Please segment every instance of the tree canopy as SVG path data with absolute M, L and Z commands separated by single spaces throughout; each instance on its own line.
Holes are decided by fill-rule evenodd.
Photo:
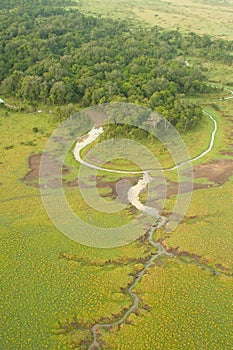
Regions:
M 200 108 L 190 103 L 185 102 L 184 96 L 207 92 L 209 88 L 201 67 L 191 67 L 184 62 L 187 54 L 206 55 L 211 59 L 222 59 L 232 64 L 233 58 L 228 52 L 233 47 L 231 42 L 220 41 L 212 41 L 209 36 L 199 36 L 193 33 L 183 35 L 177 31 L 163 31 L 160 27 L 155 27 L 150 30 L 134 29 L 124 21 L 117 21 L 99 17 L 85 16 L 71 6 L 71 1 L 61 1 L 11 0 L 1 4 L 0 25 L 0 67 L 1 95 L 6 96 L 15 96 L 30 102 L 36 101 L 61 105 L 71 103 L 77 103 L 83 107 L 111 101 L 126 101 L 146 106 L 157 111 L 162 114 L 181 129 L 186 130 L 196 126 L 202 115 Z

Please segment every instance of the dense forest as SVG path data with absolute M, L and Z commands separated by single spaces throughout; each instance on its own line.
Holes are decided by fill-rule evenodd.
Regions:
M 199 36 L 193 33 L 183 35 L 176 31 L 164 31 L 157 27 L 147 30 L 133 28 L 126 22 L 97 17 L 85 16 L 72 7 L 72 1 L 63 2 L 59 0 L 51 1 L 43 0 L 37 1 L 12 0 L 1 4 L 0 23 L 0 92 L 2 96 L 15 96 L 31 103 L 47 103 L 60 105 L 72 103 L 76 103 L 83 107 L 111 101 L 124 101 L 143 105 L 155 110 L 167 118 L 180 129 L 187 130 L 196 126 L 202 115 L 201 108 L 185 100 L 185 96 L 209 92 L 211 88 L 206 83 L 206 79 L 201 66 L 191 67 L 186 60 L 186 56 L 201 55 L 210 59 L 220 59 L 229 64 L 233 64 L 233 56 L 229 54 L 233 48 L 232 42 L 222 40 L 214 41 L 207 35 Z

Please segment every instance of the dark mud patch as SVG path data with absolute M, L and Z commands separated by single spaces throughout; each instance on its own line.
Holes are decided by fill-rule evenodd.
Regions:
M 81 188 L 90 188 L 105 189 L 109 189 L 109 192 L 100 194 L 101 197 L 108 197 L 114 199 L 119 198 L 117 199 L 124 202 L 128 202 L 127 193 L 128 195 L 129 188 L 135 185 L 136 185 L 139 180 L 139 177 L 119 177 L 117 180 L 113 181 L 106 181 L 103 176 L 98 176 L 95 178 L 89 178 L 89 184 L 87 184 L 79 179 L 77 177 L 75 180 L 67 182 L 67 186 L 71 187 L 75 187 L 77 186 Z M 90 182 L 93 182 L 93 185 L 90 184 Z
M 139 180 L 139 177 L 128 177 L 120 178 L 116 181 L 104 181 L 103 177 L 97 177 L 97 188 L 101 189 L 102 188 L 109 188 L 110 193 L 108 194 L 101 194 L 102 197 L 109 197 L 109 196 L 114 199 L 119 198 L 117 199 L 123 202 L 128 202 L 128 192 L 130 188 L 131 187 L 135 185 L 136 185 Z
M 233 160 L 227 159 L 220 159 L 209 163 L 203 164 L 198 165 L 193 168 L 194 173 L 194 177 L 195 179 L 202 178 L 207 178 L 209 181 L 214 182 L 219 185 L 223 185 L 233 174 Z
M 233 174 L 233 160 L 229 159 L 220 159 L 215 161 L 204 164 L 201 164 L 193 167 L 194 181 L 198 179 L 202 179 L 207 183 L 200 183 L 194 182 L 193 185 L 189 182 L 183 182 L 179 183 L 170 181 L 167 181 L 166 187 L 159 185 L 154 188 L 156 194 L 154 199 L 148 201 L 149 205 L 153 206 L 156 205 L 157 201 L 163 199 L 164 197 L 169 198 L 174 195 L 180 194 L 203 189 L 216 187 L 221 186 L 228 181 Z
M 39 176 L 40 166 L 42 155 L 43 154 L 34 154 L 29 157 L 29 167 L 31 170 L 26 174 L 22 180 L 24 182 L 29 186 L 40 187 L 39 182 Z M 65 175 L 69 173 L 69 171 L 68 167 L 63 167 L 56 161 L 51 156 L 48 160 L 50 172 L 54 170 L 55 175 L 56 174 L 59 167 L 62 168 L 62 174 Z M 55 178 L 48 183 L 49 187 L 54 188 L 56 188 L 60 186 L 60 180 Z
M 193 167 L 194 179 L 205 179 L 212 183 L 193 183 L 193 188 L 191 182 L 182 182 L 181 184 L 171 181 L 167 181 L 166 187 L 160 183 L 156 186 L 154 188 L 156 194 L 154 199 L 149 199 L 147 204 L 153 207 L 159 199 L 170 198 L 170 197 L 179 193 L 186 193 L 192 191 L 221 186 L 233 175 L 233 160 L 229 159 L 220 159 L 209 163 L 197 165 Z M 139 176 L 131 177 L 123 177 L 113 181 L 106 181 L 102 175 L 93 180 L 93 185 L 86 184 L 77 179 L 67 182 L 63 181 L 66 186 L 73 187 L 77 186 L 84 188 L 90 188 L 95 187 L 100 189 L 109 188 L 109 192 L 104 194 L 99 194 L 103 197 L 111 197 L 113 200 L 117 198 L 125 203 L 127 200 L 127 194 L 130 187 L 135 185 L 139 181 Z M 42 154 L 34 154 L 29 157 L 29 165 L 30 171 L 26 174 L 22 180 L 28 185 L 36 187 L 39 187 L 39 171 Z M 51 160 L 49 157 L 49 166 L 55 173 L 60 165 L 51 157 Z M 55 178 L 48 185 L 53 188 L 57 188 L 60 184 L 59 180 Z M 62 174 L 65 175 L 69 173 L 69 167 L 62 167 Z
M 221 151 L 221 154 L 224 155 L 233 157 L 233 151 Z
M 155 189 L 156 193 L 154 198 L 148 200 L 148 205 L 152 206 L 152 207 L 157 204 L 157 202 L 161 200 L 168 199 L 172 196 L 174 195 L 186 193 L 197 190 L 215 187 L 213 184 L 203 184 L 187 182 L 182 182 L 180 183 L 168 181 L 167 183 L 167 187 L 165 188 L 159 187 Z
M 75 180 L 64 183 L 69 187 L 77 187 L 85 189 L 91 188 L 99 190 L 104 189 L 108 189 L 107 193 L 103 193 L 102 194 L 100 190 L 99 196 L 103 198 L 110 198 L 113 200 L 117 200 L 121 203 L 128 205 L 129 203 L 128 198 L 128 194 L 129 188 L 137 184 L 140 177 L 120 177 L 113 181 L 106 181 L 103 176 L 98 176 L 95 178 L 89 178 L 89 183 L 82 182 L 80 179 L 76 178 Z M 135 207 L 131 205 L 128 209 L 130 214 L 135 214 L 139 211 Z M 93 182 L 93 184 L 90 183 Z
M 64 259 L 68 261 L 74 261 L 82 265 L 93 266 L 102 267 L 111 265 L 115 266 L 130 265 L 135 265 L 136 263 L 140 264 L 144 264 L 152 257 L 153 253 L 148 248 L 148 255 L 147 255 L 143 257 L 136 258 L 122 257 L 114 259 L 111 259 L 103 261 L 98 261 L 91 259 L 82 258 L 78 256 L 68 254 L 64 253 L 59 253 L 58 257 L 61 259 Z

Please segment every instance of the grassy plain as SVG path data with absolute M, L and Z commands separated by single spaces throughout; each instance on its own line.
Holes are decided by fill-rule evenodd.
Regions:
M 76 317 L 83 322 L 92 323 L 102 317 L 106 317 L 112 313 L 118 313 L 130 303 L 130 299 L 121 293 L 121 287 L 126 287 L 128 282 L 133 279 L 128 275 L 136 269 L 133 264 L 128 265 L 124 264 L 117 267 L 110 265 L 105 267 L 89 265 L 90 261 L 101 264 L 110 259 L 124 261 L 131 258 L 135 259 L 148 256 L 149 248 L 139 243 L 134 243 L 129 246 L 108 250 L 93 249 L 79 245 L 62 235 L 51 223 L 44 209 L 40 196 L 39 189 L 25 184 L 22 179 L 29 170 L 28 165 L 28 158 L 32 153 L 42 152 L 49 134 L 55 126 L 50 115 L 43 115 L 35 113 L 21 113 L 9 112 L 5 117 L 5 110 L 1 110 L 0 120 L 1 124 L 1 184 L 0 188 L 1 194 L 1 264 L 3 268 L 1 290 L 1 328 L 3 336 L 1 342 L 1 349 L 68 349 L 70 338 L 63 335 L 55 335 L 53 331 L 57 326 L 58 321 L 62 322 Z M 67 195 L 72 199 L 74 207 L 76 201 L 80 202 L 78 194 L 73 195 L 74 189 L 70 188 Z M 72 257 L 71 260 L 59 258 L 61 253 Z M 35 134 L 32 129 L 37 126 L 41 131 Z M 82 264 L 79 260 L 86 262 Z
M 1 252 L 0 263 L 3 268 L 1 288 L 1 325 L 2 336 L 0 348 L 5 350 L 58 349 L 87 349 L 78 345 L 78 340 L 90 335 L 89 328 L 96 322 L 105 319 L 112 320 L 131 304 L 129 296 L 123 291 L 133 280 L 132 274 L 142 267 L 141 259 L 147 258 L 152 248 L 144 242 L 138 241 L 122 247 L 109 250 L 86 247 L 70 240 L 60 233 L 50 221 L 44 209 L 38 188 L 27 185 L 21 180 L 29 170 L 28 161 L 31 154 L 43 152 L 46 141 L 56 125 L 50 113 L 19 113 L 0 109 L 1 143 L 0 175 L 1 211 L 0 225 L 1 233 Z M 130 316 L 130 323 L 101 333 L 104 342 L 103 349 L 136 349 L 207 350 L 232 349 L 233 343 L 231 325 L 232 294 L 230 294 L 232 278 L 224 275 L 232 274 L 232 214 L 233 182 L 232 177 L 224 186 L 196 191 L 193 195 L 191 206 L 182 224 L 171 235 L 161 229 L 154 238 L 165 238 L 164 243 L 169 248 L 200 257 L 201 263 L 223 274 L 215 276 L 194 263 L 195 258 L 185 260 L 178 256 L 172 259 L 162 259 L 149 270 L 135 290 L 141 298 L 139 314 Z M 144 26 L 159 25 L 165 28 L 208 33 L 216 37 L 233 38 L 232 21 L 232 0 L 226 2 L 210 1 L 175 1 L 166 2 L 159 0 L 153 2 L 137 0 L 132 4 L 129 0 L 111 1 L 86 0 L 76 5 L 85 13 L 129 19 Z M 225 101 L 208 101 L 199 98 L 199 102 L 216 117 L 219 127 L 214 148 L 207 156 L 194 164 L 219 159 L 232 159 L 233 100 Z M 208 144 L 213 126 L 210 120 L 205 118 L 199 129 L 183 136 L 192 157 L 200 153 Z M 207 69 L 210 83 L 232 87 L 232 68 L 221 63 L 201 62 Z M 65 189 L 71 208 L 87 220 L 90 214 L 77 188 Z M 96 211 L 90 212 L 99 225 L 112 226 L 129 220 L 133 214 L 128 210 L 116 216 L 98 215 Z M 75 163 L 69 153 L 67 163 L 72 167 L 72 172 L 66 176 L 66 180 L 73 180 L 77 174 Z M 81 329 L 66 327 L 77 319 L 82 325 Z M 114 181 L 119 177 L 108 173 L 104 181 Z M 166 202 L 166 211 L 171 210 L 175 197 Z M 158 147 L 152 146 L 154 153 L 158 152 Z M 163 164 L 171 164 L 162 158 Z M 37 126 L 38 132 L 32 131 Z
M 228 182 L 216 188 L 209 188 L 193 192 L 191 204 L 187 213 L 186 218 L 171 234 L 167 236 L 165 242 L 168 247 L 178 248 L 178 252 L 188 252 L 201 257 L 202 261 L 206 261 L 210 266 L 222 265 L 223 269 L 225 268 L 228 273 L 232 273 L 233 269 L 233 262 L 231 253 L 232 249 L 232 217 L 231 213 L 233 203 L 232 198 L 233 182 L 231 177 Z M 219 102 L 219 111 L 214 113 L 220 116 L 218 119 L 220 128 L 216 141 L 216 145 L 211 153 L 203 159 L 209 162 L 218 159 L 232 159 L 233 154 L 232 149 L 233 140 L 232 136 L 233 110 L 233 99 L 227 101 Z M 168 208 L 172 208 L 175 198 L 167 202 Z M 160 230 L 157 237 L 164 237 L 165 233 Z M 203 183 L 206 181 L 203 178 Z
M 175 350 L 179 349 L 202 350 L 206 349 L 213 350 L 223 349 L 230 350 L 232 346 L 233 339 L 230 324 L 230 313 L 221 310 L 231 308 L 232 298 L 230 294 L 231 283 L 231 279 L 227 277 L 214 278 L 210 273 L 191 265 L 184 264 L 176 258 L 170 260 L 161 260 L 159 266 L 155 266 L 149 270 L 141 283 L 136 289 L 137 293 L 141 299 L 141 308 L 138 315 L 131 315 L 129 319 L 130 324 L 123 324 L 118 330 L 115 326 L 110 332 L 103 332 L 103 336 L 104 344 L 103 349 L 109 350 L 117 349 L 122 350 L 139 349 L 143 349 L 147 350 L 156 349 L 160 350 L 169 349 Z M 149 312 L 142 309 L 145 304 L 152 308 Z
M 42 152 L 49 135 L 56 125 L 50 114 L 8 112 L 7 117 L 3 108 L 1 114 L 1 169 L 1 216 L 2 248 L 1 263 L 4 268 L 2 290 L 4 301 L 2 305 L 2 323 L 1 327 L 3 334 L 2 348 L 7 349 L 41 349 L 64 349 L 75 348 L 74 341 L 90 334 L 87 329 L 102 317 L 112 319 L 112 314 L 118 314 L 131 303 L 130 298 L 121 291 L 134 279 L 129 274 L 135 273 L 137 259 L 146 258 L 151 248 L 139 241 L 124 247 L 107 250 L 95 249 L 82 246 L 70 240 L 57 231 L 48 218 L 41 201 L 38 188 L 28 186 L 21 180 L 28 171 L 28 159 L 31 154 Z M 151 307 L 151 311 L 140 311 L 140 316 L 131 316 L 132 325 L 121 326 L 119 331 L 115 329 L 103 336 L 106 349 L 128 349 L 133 343 L 135 349 L 149 349 L 156 344 L 157 348 L 186 349 L 189 343 L 191 349 L 218 349 L 217 344 L 224 344 L 224 349 L 230 349 L 232 344 L 229 327 L 230 313 L 229 277 L 221 276 L 212 276 L 199 267 L 176 258 L 169 261 L 162 261 L 161 266 L 151 270 L 143 280 L 137 290 L 143 302 Z M 162 229 L 157 233 L 156 238 L 166 237 L 164 243 L 169 247 L 201 256 L 201 261 L 207 265 L 228 274 L 232 271 L 232 238 L 231 234 L 232 220 L 231 212 L 232 204 L 232 180 L 220 188 L 202 190 L 194 193 L 191 205 L 183 223 L 169 236 Z M 232 121 L 233 101 L 217 101 L 220 110 L 209 109 L 218 118 L 219 128 L 214 149 L 204 160 L 231 157 L 221 154 L 221 150 L 231 150 L 232 138 L 231 129 Z M 188 137 L 191 153 L 200 152 L 208 142 L 212 125 L 205 120 L 201 128 Z M 81 212 L 84 219 L 87 215 L 86 207 L 77 188 L 66 188 L 66 194 L 72 208 Z M 58 331 L 60 326 L 72 322 L 73 317 L 85 325 L 82 329 L 60 334 Z M 104 219 L 105 225 L 112 225 L 129 220 L 132 214 L 126 210 L 123 216 Z M 204 342 L 197 344 L 197 336 L 201 331 Z M 100 225 L 103 218 L 93 214 Z M 172 204 L 174 198 L 167 202 L 167 211 Z M 135 338 L 139 333 L 141 338 L 135 344 Z M 114 262 L 109 265 L 104 264 L 110 259 Z M 172 341 L 175 328 L 176 341 Z M 34 126 L 38 128 L 38 133 L 33 131 Z M 195 142 L 195 148 L 191 150 L 193 142 Z M 131 258 L 135 263 L 130 263 Z
M 121 157 L 106 163 L 104 167 L 108 169 L 135 171 L 150 169 L 152 167 L 157 168 L 160 166 L 163 168 L 169 168 L 175 165 L 174 160 L 164 144 L 163 144 L 156 138 L 152 141 L 149 139 L 138 139 L 125 134 L 120 137 L 125 138 L 129 137 L 126 141 L 116 140 L 111 144 Z M 205 113 L 200 124 L 195 130 L 179 134 L 187 147 L 187 154 L 191 158 L 196 157 L 209 147 L 211 138 L 211 134 L 214 129 L 214 123 Z M 215 142 L 215 147 L 211 155 L 206 155 L 203 159 L 195 161 L 195 164 L 211 159 L 215 156 L 217 158 L 221 156 L 220 152 L 222 149 L 223 134 L 222 133 L 223 124 L 218 112 L 211 106 L 211 102 L 217 100 L 211 95 L 209 95 L 204 98 L 196 98 L 195 102 L 203 105 L 207 112 L 211 113 L 215 118 L 220 126 Z M 95 143 L 84 148 L 81 152 L 81 156 L 86 159 L 92 164 L 99 165 L 99 162 L 104 165 L 106 159 L 111 155 L 105 142 L 111 142 L 105 138 L 105 134 L 103 134 L 102 139 L 103 143 L 102 144 L 96 141 Z M 140 159 L 143 164 L 140 168 Z M 132 162 L 126 160 L 131 158 Z M 67 163 L 68 164 L 71 159 L 69 159 Z M 226 91 L 224 96 L 227 95 Z M 94 145 L 98 147 L 93 147 Z
M 188 32 L 192 31 L 201 34 L 209 34 L 214 37 L 221 38 L 233 39 L 233 31 L 232 12 L 233 0 L 226 1 L 210 0 L 206 1 L 200 0 L 196 1 L 190 0 L 173 0 L 167 1 L 161 0 L 147 1 L 137 0 L 133 2 L 129 0 L 120 0 L 116 2 L 104 0 L 89 0 L 83 1 L 79 0 L 76 7 L 83 13 L 109 17 L 117 19 L 130 19 L 134 25 L 148 26 L 159 26 L 163 28 L 183 31 Z

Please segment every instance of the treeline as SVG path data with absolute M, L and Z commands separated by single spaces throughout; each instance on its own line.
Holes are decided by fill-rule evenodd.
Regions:
M 108 19 L 85 16 L 74 9 L 61 7 L 64 1 L 56 0 L 52 1 L 18 0 L 1 5 L 0 24 L 1 43 L 0 48 L 0 78 L 1 82 L 0 93 L 5 96 L 16 96 L 32 103 L 38 102 L 58 104 L 77 103 L 82 107 L 113 101 L 128 101 L 155 109 L 170 120 L 181 129 L 186 130 L 196 126 L 202 115 L 200 108 L 184 101 L 184 96 L 207 92 L 209 91 L 201 67 L 190 67 L 185 60 L 186 54 L 212 52 L 211 46 L 216 51 L 217 46 L 220 54 L 226 58 L 230 43 L 225 42 L 221 45 L 211 41 L 207 36 L 200 37 L 192 33 L 183 37 L 178 31 L 166 32 L 157 27 L 150 30 L 133 30 L 125 22 Z M 70 0 L 66 5 L 73 5 Z

